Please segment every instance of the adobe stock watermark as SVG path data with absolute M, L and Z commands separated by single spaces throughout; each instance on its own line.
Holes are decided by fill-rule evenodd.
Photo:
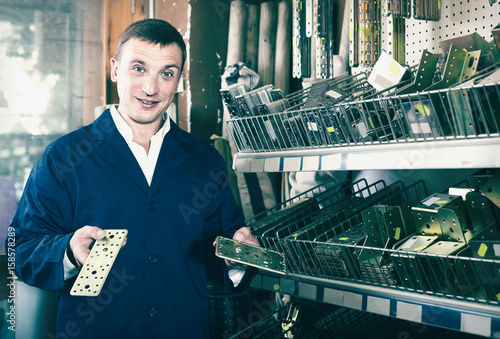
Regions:
M 423 142 L 425 143 L 418 143 L 420 147 L 412 149 L 403 156 L 402 154 L 399 158 L 399 166 L 398 171 L 401 176 L 409 177 L 413 175 L 414 171 L 421 168 L 434 156 L 436 148 L 435 144 Z
M 211 200 L 217 197 L 221 190 L 225 188 L 229 185 L 228 174 L 226 171 L 220 171 L 216 173 L 212 171 L 208 174 L 212 180 L 208 181 L 203 187 L 196 187 L 192 189 L 192 199 L 190 204 L 184 203 L 180 203 L 178 207 L 185 223 L 189 225 L 191 217 L 200 214 L 209 205 Z
M 220 21 L 223 21 L 227 18 L 225 17 L 229 18 L 230 6 L 230 0 L 222 1 L 224 0 L 215 0 L 211 2 L 218 16 Z
M 16 291 L 16 279 L 15 270 L 16 266 L 15 259 L 16 255 L 15 248 L 15 232 L 13 227 L 9 226 L 7 236 L 7 254 L 8 270 L 9 274 L 7 277 L 8 281 L 7 285 L 9 292 L 8 299 L 7 299 L 9 307 L 8 309 L 7 316 L 8 330 L 15 332 L 16 326 L 16 307 L 15 303 Z
M 82 163 L 85 158 L 95 151 L 96 147 L 99 147 L 99 140 L 105 136 L 103 135 L 110 133 L 114 127 L 114 123 L 112 121 L 100 120 L 100 123 L 92 126 L 92 130 L 90 132 L 86 129 L 81 132 L 85 137 L 80 140 L 75 144 L 67 145 L 64 152 L 65 156 L 62 160 L 62 162 L 55 161 L 53 165 L 60 175 L 70 172 Z
M 99 313 L 104 311 L 105 307 L 110 304 L 117 295 L 118 295 L 129 285 L 130 281 L 133 281 L 136 277 L 127 273 L 126 268 L 122 268 L 121 272 L 111 269 L 106 286 L 97 297 L 86 297 L 76 306 L 76 317 L 83 318 L 83 322 L 88 325 L 92 323 L 99 315 Z M 73 338 L 81 334 L 82 330 L 75 318 L 75 321 L 69 321 L 64 325 L 64 329 L 60 330 L 56 334 L 52 333 L 47 334 L 47 338 L 52 339 L 68 339 Z

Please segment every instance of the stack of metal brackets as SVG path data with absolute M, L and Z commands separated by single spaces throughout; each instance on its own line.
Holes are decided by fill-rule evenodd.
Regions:
M 500 292 L 500 273 L 489 274 L 495 265 L 479 261 L 469 261 L 460 258 L 473 256 L 477 258 L 499 259 L 500 255 L 495 256 L 491 249 L 496 244 L 500 245 L 500 233 L 498 229 L 498 210 L 487 197 L 476 188 L 466 189 L 449 189 L 458 192 L 462 191 L 461 195 L 454 195 L 439 193 L 429 196 L 416 206 L 412 208 L 413 217 L 417 233 L 397 243 L 393 248 L 397 250 L 390 253 L 402 285 L 413 290 L 432 291 L 437 293 L 449 292 L 464 296 L 472 296 L 477 297 L 477 292 L 482 297 L 497 299 L 496 295 Z M 473 186 L 480 185 L 483 189 L 493 176 L 487 175 L 473 176 Z M 486 286 L 488 291 L 475 291 L 480 286 Z
M 360 279 L 357 258 L 357 246 L 361 246 L 366 236 L 366 230 L 362 224 L 357 224 L 346 230 L 342 230 L 342 226 L 337 227 L 315 239 L 323 242 L 315 246 L 316 256 L 318 263 L 318 267 L 320 267 L 324 276 L 329 277 L 340 277 Z
M 412 208 L 417 235 L 412 236 L 402 243 L 397 244 L 396 248 L 404 253 L 392 253 L 392 259 L 396 264 L 395 268 L 399 275 L 403 286 L 417 290 L 424 290 L 441 291 L 445 289 L 447 281 L 453 281 L 450 277 L 450 264 L 447 259 L 443 259 L 436 254 L 445 256 L 455 254 L 461 250 L 466 245 L 467 219 L 464 199 L 460 196 L 453 196 L 446 194 L 437 193 L 428 197 Z M 414 255 L 409 252 L 427 253 L 433 255 Z
M 379 283 L 383 285 L 392 285 L 397 283 L 397 276 L 389 252 L 382 251 L 385 249 L 391 249 L 396 242 L 404 237 L 413 230 L 413 223 L 410 212 L 411 208 L 411 203 L 407 203 L 399 206 L 375 205 L 365 210 L 362 214 L 364 226 L 366 230 L 367 236 L 362 249 L 359 255 L 359 266 L 361 274 L 364 280 L 374 283 Z
M 478 272 L 480 283 L 485 289 L 484 293 L 489 300 L 500 301 L 500 273 L 497 265 L 488 261 L 488 259 L 500 259 L 500 235 L 499 224 L 500 190 L 500 171 L 493 172 L 489 171 L 476 180 L 477 186 L 479 190 L 473 197 L 473 203 L 467 208 L 475 225 L 479 225 L 479 231 L 476 236 L 471 239 L 469 243 L 473 257 L 484 260 L 474 262 L 475 267 Z M 484 227 L 487 223 L 491 224 Z
M 333 56 L 334 48 L 333 32 L 334 0 L 293 0 L 292 25 L 293 34 L 292 49 L 292 76 L 295 78 L 305 78 L 314 77 L 320 79 L 332 78 L 334 74 Z

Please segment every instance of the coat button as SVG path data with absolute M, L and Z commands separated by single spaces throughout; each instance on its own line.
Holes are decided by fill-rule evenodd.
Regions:
M 157 262 L 158 260 L 156 256 L 152 255 L 150 255 L 148 259 L 149 259 L 149 262 L 153 264 Z
M 156 312 L 156 308 L 153 307 L 149 309 L 149 314 L 152 318 L 153 317 L 155 316 L 157 311 Z
M 154 211 L 156 207 L 155 203 L 153 202 L 149 202 L 147 205 L 147 209 L 151 211 Z

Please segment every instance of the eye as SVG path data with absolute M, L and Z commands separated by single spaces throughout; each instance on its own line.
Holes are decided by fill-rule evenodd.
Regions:
M 133 70 L 140 73 L 144 72 L 144 67 L 140 66 L 141 65 L 137 65 L 133 67 Z
M 166 78 L 171 77 L 174 75 L 172 71 L 164 71 L 162 74 L 162 76 Z

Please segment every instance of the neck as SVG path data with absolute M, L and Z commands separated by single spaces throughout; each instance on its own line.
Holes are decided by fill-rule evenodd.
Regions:
M 131 127 L 133 135 L 133 141 L 138 144 L 144 148 L 147 155 L 150 147 L 150 140 L 155 133 L 160 129 L 162 122 L 161 118 L 151 123 L 143 124 L 134 121 L 128 117 L 122 115 L 127 124 Z

